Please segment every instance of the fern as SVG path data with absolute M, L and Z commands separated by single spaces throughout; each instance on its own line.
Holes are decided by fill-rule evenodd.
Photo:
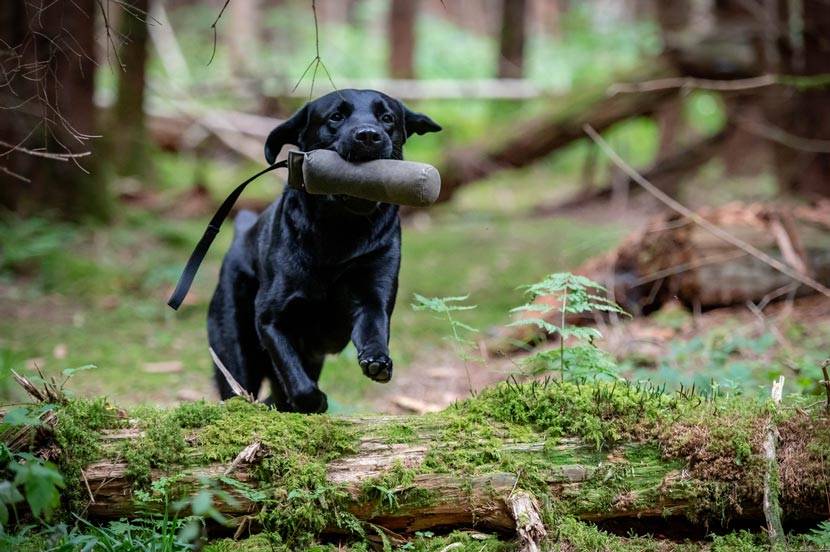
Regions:
M 566 371 L 577 377 L 592 374 L 614 375 L 614 364 L 609 355 L 594 345 L 594 340 L 603 337 L 597 328 L 588 327 L 568 326 L 566 320 L 568 314 L 587 314 L 601 312 L 628 315 L 618 304 L 600 294 L 606 292 L 606 287 L 586 277 L 569 273 L 554 273 L 537 283 L 523 287 L 529 298 L 528 302 L 511 310 L 510 313 L 522 313 L 527 316 L 513 322 L 510 326 L 536 326 L 551 335 L 558 335 L 560 339 L 559 351 L 546 351 L 532 355 L 524 360 L 523 364 L 531 374 L 537 375 L 549 370 L 551 366 L 558 365 L 561 379 L 564 379 Z M 540 297 L 551 297 L 555 299 L 555 305 L 535 302 Z M 548 314 L 554 311 L 559 311 L 559 324 L 552 322 Z M 565 347 L 566 340 L 578 341 L 577 346 Z
M 830 549 L 830 520 L 822 522 L 808 534 L 804 536 L 808 541 L 817 546 L 822 550 L 826 549 Z
M 468 299 L 470 295 L 443 297 L 427 297 L 414 293 L 415 302 L 410 305 L 416 311 L 429 311 L 437 314 L 439 318 L 446 319 L 450 327 L 451 334 L 448 338 L 453 344 L 458 355 L 464 362 L 470 393 L 473 394 L 472 383 L 467 362 L 477 358 L 466 352 L 476 343 L 466 335 L 476 334 L 479 330 L 458 320 L 453 316 L 453 312 L 473 310 L 478 306 L 461 304 Z
M 452 315 L 453 312 L 471 310 L 477 308 L 477 305 L 464 305 L 460 303 L 468 299 L 470 295 L 445 297 L 440 298 L 436 297 L 429 298 L 416 293 L 414 295 L 415 303 L 410 304 L 415 311 L 430 311 L 435 313 L 446 319 L 452 332 L 450 338 L 453 342 L 459 346 L 467 347 L 474 344 L 474 341 L 464 336 L 463 333 L 473 334 L 478 332 L 478 330 L 456 319 Z

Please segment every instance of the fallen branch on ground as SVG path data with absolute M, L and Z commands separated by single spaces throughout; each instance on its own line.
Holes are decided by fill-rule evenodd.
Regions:
M 590 124 L 596 128 L 605 129 L 623 120 L 653 113 L 663 101 L 674 96 L 675 91 L 663 90 L 635 95 L 623 95 L 607 98 L 604 89 L 598 88 L 590 91 L 576 91 L 566 97 L 557 99 L 550 110 L 536 115 L 531 120 L 515 122 L 500 132 L 492 131 L 490 136 L 495 138 L 490 143 L 451 150 L 438 165 L 442 178 L 442 190 L 437 202 L 449 200 L 459 188 L 471 182 L 482 179 L 500 170 L 523 167 L 541 159 L 557 149 L 584 138 L 583 125 Z M 660 62 L 656 62 L 648 74 L 653 76 L 669 72 Z

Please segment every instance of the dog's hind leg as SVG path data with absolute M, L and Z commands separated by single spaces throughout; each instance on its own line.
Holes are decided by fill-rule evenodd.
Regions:
M 285 330 L 273 321 L 269 323 L 260 325 L 259 332 L 262 342 L 269 354 L 272 363 L 270 377 L 275 384 L 273 389 L 282 391 L 287 400 L 287 405 L 290 410 L 306 413 L 325 412 L 327 408 L 327 399 L 325 394 L 319 390 L 315 379 L 310 377 L 294 344 Z M 318 376 L 321 364 L 314 375 Z
M 246 259 L 242 235 L 256 220 L 256 214 L 242 211 L 235 219 L 235 238 L 223 262 L 217 287 L 210 304 L 208 314 L 208 336 L 210 345 L 231 376 L 251 394 L 257 395 L 270 362 L 259 342 L 254 323 L 254 300 L 259 286 Z M 233 396 L 233 391 L 222 373 L 215 367 L 215 376 L 220 395 L 223 400 Z
M 259 344 L 254 326 L 252 299 L 250 287 L 240 283 L 238 275 L 231 281 L 222 274 L 216 291 L 210 304 L 208 315 L 208 336 L 210 345 L 219 359 L 231 375 L 242 387 L 255 396 L 259 391 L 268 361 L 267 357 Z M 235 395 L 223 374 L 215 367 L 215 377 L 220 395 L 223 400 Z

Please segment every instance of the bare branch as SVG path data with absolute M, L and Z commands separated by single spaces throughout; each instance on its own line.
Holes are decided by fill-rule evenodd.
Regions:
M 717 80 L 688 77 L 676 77 L 659 79 L 637 83 L 617 83 L 610 86 L 607 91 L 608 96 L 612 96 L 622 93 L 637 93 L 677 88 L 678 89 L 694 89 L 729 92 L 742 91 L 778 85 L 793 86 L 799 88 L 807 88 L 822 87 L 830 84 L 830 74 L 808 75 L 810 76 L 765 74 L 760 76 L 742 79 L 724 80 Z
M 231 0 L 225 0 L 225 1 L 219 13 L 214 21 L 211 25 L 211 28 L 213 32 L 213 46 L 211 55 L 207 65 L 210 65 L 214 59 L 216 53 L 217 45 L 218 38 L 217 25 L 219 21 L 223 15 Z
M 87 151 L 78 153 L 58 153 L 39 150 L 34 150 L 22 147 L 23 146 L 10 144 L 4 141 L 0 140 L 0 146 L 10 148 L 5 153 L 0 153 L 0 157 L 5 156 L 15 151 L 29 155 L 60 161 L 69 161 L 70 159 L 84 157 L 91 155 L 91 151 Z
M 830 153 L 830 140 L 811 139 L 793 135 L 778 127 L 743 117 L 737 120 L 737 124 L 745 130 L 760 137 L 777 143 L 789 148 L 810 153 Z

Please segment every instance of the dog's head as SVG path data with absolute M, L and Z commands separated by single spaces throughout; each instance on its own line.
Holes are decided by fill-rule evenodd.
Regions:
M 308 103 L 269 134 L 265 146 L 265 157 L 269 164 L 273 164 L 283 145 L 294 144 L 304 151 L 326 149 L 335 151 L 347 161 L 366 161 L 376 159 L 402 159 L 402 148 L 407 138 L 413 134 L 421 134 L 440 131 L 441 127 L 426 115 L 409 110 L 402 102 L 377 91 L 345 89 L 333 92 Z

